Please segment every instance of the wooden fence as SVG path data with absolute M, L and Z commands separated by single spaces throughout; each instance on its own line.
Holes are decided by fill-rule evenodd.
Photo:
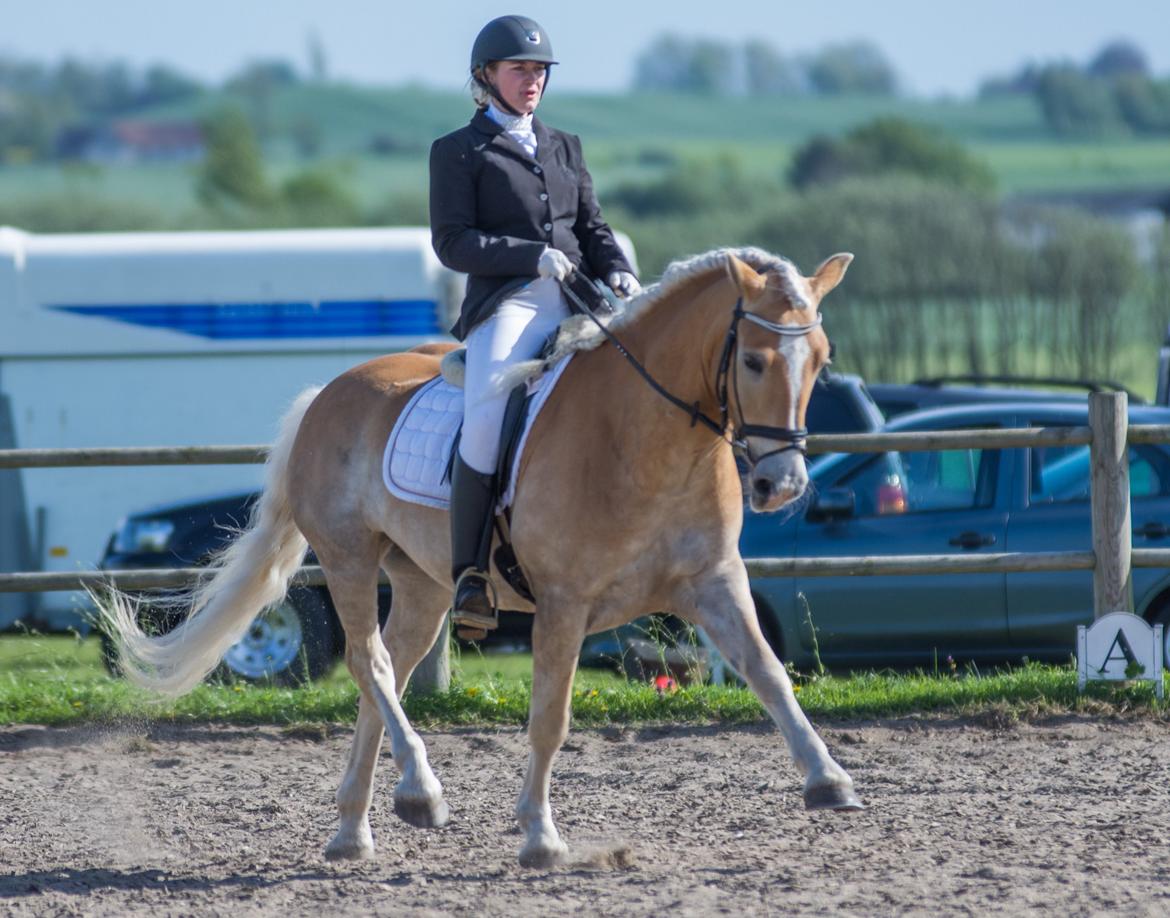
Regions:
M 1072 552 L 754 559 L 747 562 L 748 573 L 755 577 L 974 573 L 1093 570 L 1095 617 L 1133 608 L 1132 567 L 1170 567 L 1170 549 L 1132 549 L 1127 444 L 1170 442 L 1170 425 L 1128 426 L 1127 398 L 1124 393 L 1093 393 L 1089 395 L 1089 426 L 810 436 L 808 453 L 918 451 L 976 448 L 990 449 L 1080 445 L 1090 446 L 1092 550 Z M 52 450 L 0 450 L 0 469 L 153 465 L 244 464 L 264 462 L 267 446 L 213 446 L 205 447 L 111 448 Z M 129 590 L 183 586 L 209 574 L 204 568 L 151 570 L 0 573 L 0 592 L 30 592 L 93 589 L 105 584 Z M 307 565 L 296 575 L 295 584 L 323 585 L 321 568 Z

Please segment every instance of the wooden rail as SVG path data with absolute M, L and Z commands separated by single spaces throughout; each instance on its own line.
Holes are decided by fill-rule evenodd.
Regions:
M 811 558 L 777 558 L 747 559 L 745 563 L 749 575 L 756 577 L 798 576 L 803 577 L 915 575 L 957 573 L 1004 573 L 1038 571 L 1092 571 L 1095 564 L 1093 551 L 1074 552 L 893 556 L 850 556 Z M 0 573 L 0 592 L 39 592 L 95 590 L 110 586 L 125 591 L 181 588 L 210 577 L 215 571 L 205 567 L 192 568 L 105 570 L 61 572 Z M 1132 566 L 1143 568 L 1170 567 L 1170 549 L 1137 549 L 1132 551 Z M 324 586 L 325 580 L 321 567 L 308 565 L 301 568 L 293 578 L 293 586 Z M 383 572 L 380 583 L 389 583 Z
M 1009 448 L 1051 446 L 1086 445 L 1093 441 L 1090 427 L 1056 427 L 1023 429 L 991 429 L 954 431 L 825 435 L 813 435 L 808 438 L 809 455 L 842 452 L 922 451 L 973 448 Z M 257 464 L 265 462 L 269 446 L 261 445 L 206 446 L 0 450 L 0 469 L 17 468 L 108 467 L 235 464 Z M 1132 442 L 1170 442 L 1170 427 L 1154 426 L 1146 427 L 1136 426 L 1130 429 Z
M 1089 426 L 1018 429 L 990 429 L 812 436 L 807 441 L 809 454 L 1090 445 L 1093 549 L 1087 552 L 977 554 L 779 559 L 756 559 L 746 562 L 752 576 L 824 576 L 1092 570 L 1094 574 L 1094 610 L 1097 617 L 1119 609 L 1132 609 L 1132 567 L 1170 567 L 1170 549 L 1132 550 L 1131 537 L 1127 443 L 1170 443 L 1170 425 L 1128 426 L 1126 394 L 1109 392 L 1089 394 Z M 27 467 L 47 468 L 145 465 L 244 464 L 264 462 L 268 452 L 267 445 L 67 449 L 63 450 L 0 450 L 0 469 Z M 211 574 L 204 568 L 133 571 L 21 572 L 0 574 L 0 592 L 33 592 L 100 588 L 105 584 L 128 590 L 161 589 L 185 586 Z M 316 586 L 324 582 L 320 567 L 304 567 L 293 582 Z

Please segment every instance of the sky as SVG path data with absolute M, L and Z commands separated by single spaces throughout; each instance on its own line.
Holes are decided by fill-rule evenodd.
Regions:
M 694 2 L 690 0 L 594 0 L 573 3 L 532 0 L 516 5 L 451 0 L 201 0 L 0 0 L 0 51 L 48 62 L 68 54 L 90 60 L 123 60 L 136 67 L 162 62 L 209 81 L 220 81 L 249 60 L 279 57 L 307 69 L 309 36 L 315 34 L 324 48 L 331 78 L 380 85 L 416 84 L 454 89 L 464 84 L 470 46 L 481 25 L 496 15 L 521 12 L 544 25 L 560 62 L 553 86 L 579 91 L 617 92 L 630 86 L 638 53 L 662 32 L 736 42 L 759 37 L 788 55 L 814 51 L 828 44 L 867 39 L 882 48 L 912 95 L 971 95 L 985 76 L 1009 74 L 1026 61 L 1086 60 L 1107 41 L 1125 37 L 1144 49 L 1155 72 L 1170 75 L 1170 4 L 1165 0 L 840 0 L 831 3 L 752 0 Z

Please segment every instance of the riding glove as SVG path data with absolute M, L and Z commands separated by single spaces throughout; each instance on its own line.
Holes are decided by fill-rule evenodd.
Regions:
M 608 274 L 607 284 L 616 294 L 623 298 L 628 298 L 640 292 L 642 288 L 636 277 L 629 272 L 621 271 L 615 271 Z
M 537 268 L 539 275 L 544 278 L 552 277 L 559 281 L 565 280 L 574 270 L 574 266 L 568 257 L 560 250 L 549 247 L 544 250 L 540 257 Z

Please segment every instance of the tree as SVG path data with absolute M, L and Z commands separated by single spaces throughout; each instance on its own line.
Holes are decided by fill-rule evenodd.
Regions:
M 1170 81 L 1156 82 L 1140 75 L 1124 75 L 1113 81 L 1113 96 L 1120 116 L 1131 129 L 1140 134 L 1161 134 L 1170 133 Z
M 769 44 L 760 40 L 746 42 L 743 51 L 746 87 L 749 94 L 755 95 L 796 94 L 802 90 L 801 78 L 795 66 L 780 54 Z
M 236 206 L 253 209 L 264 208 L 274 203 L 274 196 L 266 178 L 262 154 L 255 135 L 247 119 L 239 109 L 232 108 L 219 111 L 204 121 L 203 128 L 206 145 L 206 155 L 199 169 L 197 180 L 197 193 L 200 200 L 211 207 Z
M 156 65 L 149 68 L 144 75 L 143 88 L 140 94 L 140 100 L 143 105 L 152 105 L 176 102 L 191 98 L 202 93 L 205 88 L 198 81 L 180 72 L 165 65 Z
M 988 191 L 994 186 L 994 178 L 989 168 L 966 151 L 961 145 L 926 126 L 897 117 L 885 117 L 863 124 L 837 140 L 822 136 L 815 137 L 795 152 L 789 178 L 795 187 L 801 188 L 820 183 L 830 183 L 849 176 L 867 176 L 902 172 L 976 191 Z
M 813 89 L 819 93 L 829 95 L 848 93 L 859 93 L 875 95 L 891 95 L 896 92 L 898 80 L 895 71 L 878 48 L 867 42 L 857 42 L 851 44 L 828 46 L 808 62 L 808 76 Z
M 735 86 L 735 54 L 732 48 L 719 42 L 708 40 L 690 41 L 668 33 L 657 38 L 646 51 L 639 55 L 635 65 L 636 88 L 646 90 L 700 93 L 727 93 Z
M 1067 136 L 1101 136 L 1120 124 L 1119 114 L 1108 84 L 1103 81 L 1091 79 L 1071 65 L 1056 65 L 1046 68 L 1040 75 L 1037 85 L 1036 96 L 1046 121 L 1055 133 Z
M 655 39 L 653 43 L 637 57 L 635 64 L 635 88 L 649 91 L 678 91 L 683 89 L 687 80 L 690 53 L 688 43 L 678 36 L 670 34 L 664 34 Z
M 1135 76 L 1148 77 L 1150 73 L 1149 66 L 1145 53 L 1135 44 L 1126 40 L 1115 40 L 1102 47 L 1086 68 L 1087 75 L 1095 78 L 1112 79 L 1123 76 Z
M 288 212 L 289 222 L 301 226 L 350 226 L 361 222 L 357 203 L 337 178 L 321 170 L 310 170 L 296 174 L 281 185 L 281 200 Z

